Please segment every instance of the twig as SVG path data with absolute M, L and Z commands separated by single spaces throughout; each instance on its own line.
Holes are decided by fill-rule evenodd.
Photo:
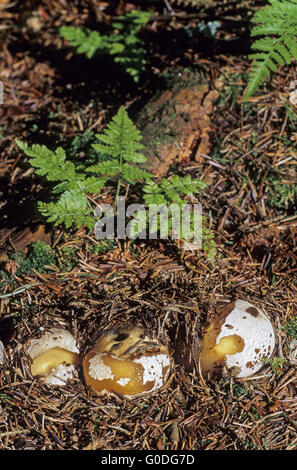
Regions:
M 19 430 L 9 431 L 1 433 L 0 434 L 0 438 L 2 437 L 18 434 L 27 434 L 31 432 L 31 430 L 29 429 L 25 430 L 27 429 L 21 429 Z
M 12 296 L 21 293 L 26 290 L 34 286 L 36 286 L 40 284 L 41 283 L 34 283 L 32 284 L 28 284 L 11 292 L 7 294 L 4 294 L 0 295 L 0 299 Z

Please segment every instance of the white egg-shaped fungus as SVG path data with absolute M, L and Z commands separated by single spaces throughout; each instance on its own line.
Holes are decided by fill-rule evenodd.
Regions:
M 53 328 L 44 333 L 41 337 L 29 340 L 27 351 L 32 361 L 31 368 L 31 372 L 33 376 L 41 376 L 44 382 L 50 385 L 64 385 L 70 379 L 75 377 L 76 369 L 80 361 L 79 356 L 79 350 L 77 346 L 76 341 L 72 334 L 66 330 L 58 328 Z
M 224 312 L 221 317 L 210 324 L 202 337 L 200 355 L 200 364 L 202 373 L 215 372 L 223 363 L 227 369 L 232 371 L 233 375 L 239 378 L 249 377 L 259 371 L 264 366 L 264 361 L 272 356 L 275 346 L 275 335 L 273 326 L 271 322 L 261 309 L 247 301 L 238 299 L 231 304 L 227 305 Z
M 163 386 L 168 376 L 170 368 L 170 356 L 167 347 L 151 337 L 146 335 L 143 329 L 138 327 L 133 327 L 129 328 L 122 328 L 109 330 L 103 334 L 97 343 L 85 356 L 82 362 L 85 381 L 86 385 L 99 395 L 117 393 L 130 398 L 154 391 Z

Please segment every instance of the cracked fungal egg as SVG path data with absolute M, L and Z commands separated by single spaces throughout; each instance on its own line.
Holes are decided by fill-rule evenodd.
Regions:
M 244 300 L 238 300 L 226 306 L 221 317 L 210 324 L 202 338 L 200 353 L 200 364 L 202 373 L 214 372 L 217 368 L 223 364 L 238 378 L 248 377 L 254 374 L 264 365 L 263 360 L 271 357 L 275 346 L 275 336 L 274 329 L 271 322 L 261 309 Z
M 84 376 L 86 385 L 98 394 L 110 393 L 114 392 L 129 397 L 139 396 L 148 392 L 152 392 L 163 386 L 168 377 L 170 368 L 170 356 L 167 347 L 161 344 L 156 340 L 146 335 L 144 329 L 137 327 L 123 328 L 108 330 L 100 337 L 97 343 L 84 357 L 82 363 Z
M 44 382 L 50 385 L 65 385 L 68 379 L 74 378 L 76 369 L 80 361 L 79 358 L 79 351 L 75 339 L 69 331 L 57 328 L 52 328 L 39 338 L 34 338 L 29 341 L 27 351 L 32 361 L 31 366 L 31 372 L 33 376 L 41 376 Z

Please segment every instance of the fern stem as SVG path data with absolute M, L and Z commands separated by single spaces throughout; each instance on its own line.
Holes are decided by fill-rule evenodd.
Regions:
M 119 177 L 117 184 L 117 188 L 114 204 L 114 213 L 116 214 L 117 205 L 120 192 L 121 181 Z
M 120 141 L 120 148 L 119 157 L 120 155 L 119 162 L 119 173 L 117 185 L 117 189 L 114 204 L 114 212 L 116 215 L 116 210 L 119 196 L 120 192 L 121 182 L 121 178 L 123 162 L 123 148 L 122 141 L 121 139 Z M 120 134 L 121 138 L 122 140 L 122 138 L 124 131 L 124 118 L 122 117 L 120 124 L 120 130 L 121 128 Z
M 120 153 L 119 168 L 120 166 L 118 180 L 117 185 L 117 189 L 114 204 L 114 212 L 116 215 L 116 212 L 118 200 L 120 193 L 121 181 L 122 167 L 123 161 L 122 152 Z

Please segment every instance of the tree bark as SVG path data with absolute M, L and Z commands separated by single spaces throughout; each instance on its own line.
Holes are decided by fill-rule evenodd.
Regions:
M 145 148 L 144 154 L 149 160 L 142 166 L 157 176 L 165 176 L 169 169 L 174 164 L 201 160 L 200 154 L 208 154 L 211 148 L 210 134 L 211 130 L 211 114 L 214 108 L 214 104 L 220 93 L 198 72 L 181 72 L 177 71 L 171 80 L 168 89 L 159 93 L 151 99 L 141 112 L 136 121 L 136 125 L 141 131 Z

